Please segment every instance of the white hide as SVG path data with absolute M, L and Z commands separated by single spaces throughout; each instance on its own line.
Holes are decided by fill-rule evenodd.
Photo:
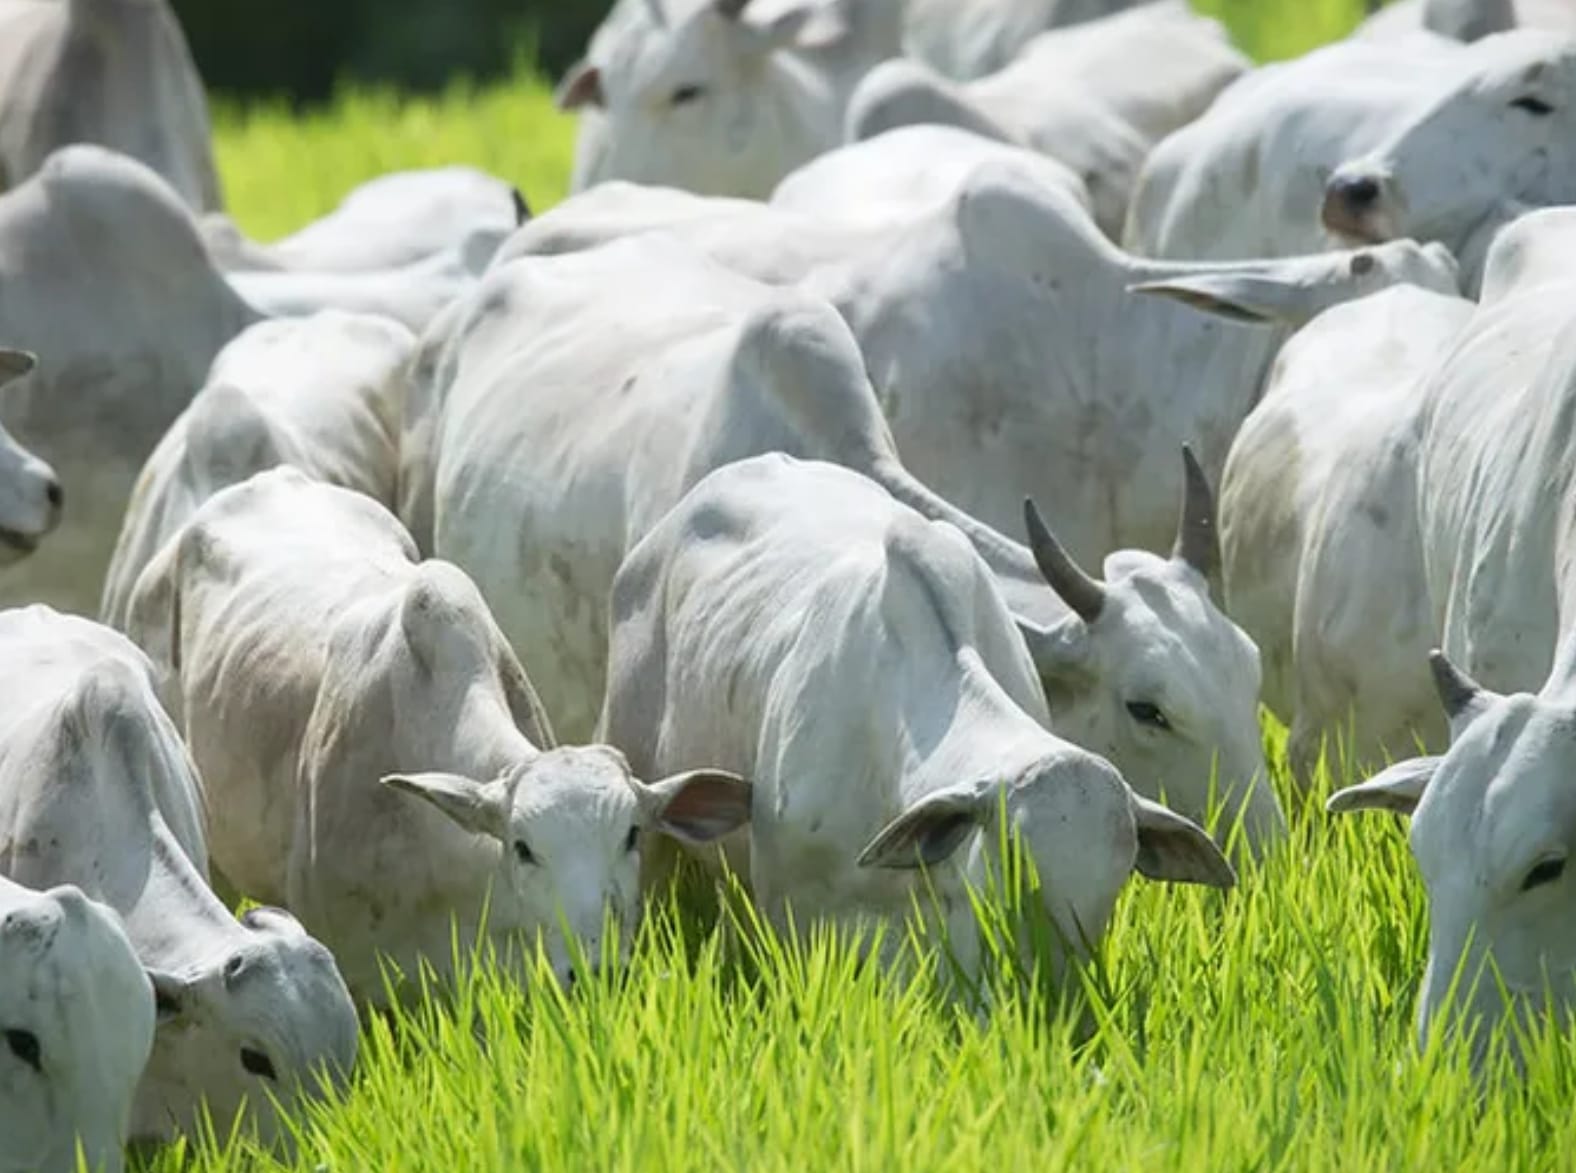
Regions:
M 59 522 L 63 500 L 63 491 L 53 469 L 18 443 L 4 428 L 0 426 L 0 567 L 8 566 L 31 554 L 40 542 Z M 32 371 L 37 359 L 31 353 L 0 348 L 0 389 Z
M 731 461 L 773 451 L 840 464 L 863 473 L 923 514 L 956 524 L 990 563 L 1035 652 L 1059 732 L 1111 758 L 1142 794 L 1166 792 L 1179 809 L 1202 819 L 1210 776 L 1217 772 L 1231 809 L 1246 806 L 1249 839 L 1267 842 L 1282 826 L 1279 811 L 1266 785 L 1256 715 L 1258 673 L 1256 649 L 1211 603 L 1206 579 L 1185 560 L 1126 550 L 1106 561 L 1105 604 L 1089 622 L 1072 612 L 1048 587 L 1030 552 L 952 506 L 909 473 L 898 457 L 855 341 L 830 305 L 806 295 L 767 287 L 710 264 L 677 241 L 655 233 L 569 256 L 521 258 L 498 267 L 427 336 L 413 370 L 402 449 L 401 512 L 423 549 L 458 563 L 475 579 L 513 647 L 530 668 L 557 727 L 575 739 L 589 736 L 604 692 L 607 592 L 626 552 L 703 476 Z M 1182 493 L 1178 442 L 1164 457 L 1178 469 L 1168 512 L 1173 534 Z
M 42 167 L 51 152 L 73 144 L 94 144 L 131 155 L 163 177 L 191 209 L 200 212 L 219 209 L 222 199 L 210 144 L 211 132 L 204 90 L 174 11 L 165 0 L 0 0 L 0 191 L 17 186 Z
M 1221 485 L 1220 519 L 1227 602 L 1230 612 L 1260 646 L 1265 672 L 1264 701 L 1290 728 L 1288 753 L 1295 774 L 1305 779 L 1325 747 L 1336 760 L 1370 765 L 1413 750 L 1417 736 L 1436 744 L 1443 732 L 1426 669 L 1426 654 L 1436 641 L 1417 523 L 1417 440 L 1423 378 L 1451 346 L 1474 308 L 1464 299 L 1403 285 L 1330 310 L 1310 322 L 1282 348 L 1263 399 L 1244 422 L 1228 457 Z
M 953 83 L 916 61 L 901 59 L 884 63 L 868 73 L 850 100 L 846 137 L 856 142 L 900 126 L 922 123 L 950 124 L 1028 147 L 1064 163 L 1082 178 L 1091 194 L 1097 223 L 1112 238 L 1121 234 L 1132 190 L 1145 157 L 1161 138 L 1200 116 L 1219 92 L 1247 69 L 1247 60 L 1231 47 L 1219 22 L 1193 14 L 1181 0 L 1160 0 L 1113 16 L 1041 34 L 1002 70 L 970 83 Z
M 348 1074 L 358 1050 L 356 1014 L 332 958 L 292 917 L 276 909 L 254 908 L 237 921 L 209 887 L 203 823 L 206 797 L 179 736 L 157 700 L 149 662 L 131 643 L 108 629 L 40 606 L 0 613 L 0 651 L 8 667 L 0 700 L 0 873 L 34 888 L 71 883 L 119 913 L 143 966 L 155 973 L 159 1019 L 151 1056 L 135 1100 L 131 1138 L 167 1140 L 194 1130 L 203 1101 L 223 1130 L 244 1104 L 265 1141 L 281 1134 L 276 1107 Z
M 275 465 L 290 464 L 321 481 L 356 490 L 389 507 L 394 504 L 403 367 L 417 344 L 411 332 L 389 319 L 328 311 L 307 319 L 264 322 L 250 327 L 218 354 L 206 385 L 160 441 L 137 480 L 106 578 L 100 617 L 113 627 L 124 628 L 134 585 L 143 568 L 201 504 L 219 490 Z
M 7 269 L 0 287 L 0 342 L 37 353 L 38 367 L 6 390 L 0 409 L 6 428 L 57 471 L 69 507 L 51 540 L 30 558 L 0 576 L 0 604 L 40 600 L 85 614 L 95 611 L 105 569 L 134 480 L 144 459 L 203 382 L 215 353 L 258 316 L 231 291 L 210 264 L 189 213 L 170 188 L 139 163 L 96 147 L 78 146 L 59 151 L 29 180 L 0 196 L 0 251 Z
M 211 254 L 223 271 L 288 271 L 310 273 L 363 273 L 402 269 L 437 255 L 460 251 L 474 234 L 499 240 L 530 218 L 524 197 L 506 182 L 471 167 L 452 166 L 386 174 L 354 188 L 333 211 L 284 239 L 265 245 L 248 240 L 230 219 L 220 213 L 203 218 L 201 228 Z
M 615 582 L 605 734 L 652 768 L 712 759 L 751 774 L 758 791 L 746 872 L 756 900 L 780 929 L 825 921 L 902 920 L 934 895 L 952 953 L 973 976 L 980 954 L 966 887 L 981 885 L 996 850 L 999 811 L 1037 864 L 1046 908 L 1069 955 L 1080 956 L 1100 940 L 1120 889 L 1135 868 L 1157 878 L 1231 886 L 1232 870 L 1199 827 L 1133 795 L 1111 765 L 1053 735 L 1034 669 L 988 566 L 953 526 L 926 520 L 857 472 L 770 455 L 732 464 L 706 478 L 629 554 Z
M 572 981 L 574 956 L 566 927 L 594 966 L 604 956 L 603 929 L 610 923 L 618 935 L 608 948 L 622 957 L 638 916 L 640 848 L 651 833 L 701 840 L 736 828 L 748 817 L 749 789 L 737 779 L 705 774 L 648 785 L 637 780 L 610 747 L 556 748 L 530 683 L 470 581 L 451 565 L 417 561 L 409 537 L 391 513 L 361 494 L 315 482 L 294 468 L 278 468 L 215 494 L 160 553 L 138 582 L 128 628 L 161 663 L 168 705 L 177 712 L 207 788 L 214 865 L 240 892 L 291 907 L 336 952 L 355 996 L 376 1003 L 385 995 L 379 956 L 392 961 L 410 994 L 421 964 L 450 973 L 456 936 L 465 959 L 483 931 L 506 964 L 528 961 L 538 937 L 559 979 Z
M 39 893 L 0 877 L 0 1173 L 76 1173 L 78 1145 L 88 1168 L 105 1173 L 120 1173 L 133 1096 L 149 1056 L 154 1034 L 154 992 L 114 911 L 85 898 L 78 888 L 63 886 Z
M 1419 1032 L 1425 1042 L 1436 1033 L 1456 1027 L 1473 1030 L 1473 1055 L 1482 1060 L 1495 1026 L 1530 1023 L 1551 1013 L 1559 1030 L 1569 1024 L 1576 1001 L 1576 934 L 1572 934 L 1573 880 L 1567 865 L 1576 841 L 1576 793 L 1569 783 L 1575 763 L 1570 732 L 1576 713 L 1576 646 L 1567 640 L 1540 692 L 1500 696 L 1481 687 L 1438 656 L 1433 666 L 1451 726 L 1451 743 L 1445 755 L 1404 760 L 1369 781 L 1336 793 L 1329 801 L 1330 811 L 1378 810 L 1412 815 L 1410 843 L 1428 893 L 1429 938 L 1427 962 L 1418 999 Z M 1511 1055 L 1520 1056 L 1519 1032 L 1510 1028 L 1504 1035 Z

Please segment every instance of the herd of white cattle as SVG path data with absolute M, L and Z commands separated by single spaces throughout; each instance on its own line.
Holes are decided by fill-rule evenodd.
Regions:
M 408 995 L 415 972 L 485 942 L 526 980 L 536 955 L 568 986 L 582 965 L 626 952 L 643 900 L 686 850 L 734 868 L 774 924 L 895 922 L 919 903 L 967 970 L 980 964 L 968 893 L 994 866 L 1003 816 L 1034 860 L 1067 963 L 1098 942 L 1129 876 L 1232 887 L 1230 853 L 1273 853 L 1286 830 L 1260 742 L 1260 702 L 1290 723 L 1292 770 L 1305 784 L 1323 753 L 1384 770 L 1328 805 L 1409 813 L 1433 931 L 1418 1013 L 1424 1030 L 1459 999 L 1482 1021 L 1572 999 L 1576 735 L 1576 416 L 1576 190 L 1576 0 L 1403 0 L 1320 52 L 1258 70 L 1179 0 L 620 0 L 557 95 L 581 116 L 573 198 L 536 219 L 508 183 L 463 167 L 384 176 L 290 239 L 260 245 L 223 216 L 201 83 L 165 0 L 0 0 L 0 347 L 0 663 L 0 1171 L 120 1167 L 122 1143 L 189 1133 L 203 1108 L 277 1136 L 281 1114 L 354 1070 L 359 1011 Z

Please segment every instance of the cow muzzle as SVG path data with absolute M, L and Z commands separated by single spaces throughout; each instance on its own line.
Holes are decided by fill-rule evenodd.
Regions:
M 1355 244 L 1378 244 L 1397 236 L 1393 213 L 1394 201 L 1391 184 L 1387 177 L 1366 168 L 1341 168 L 1327 183 L 1321 210 L 1321 220 L 1325 228 L 1343 241 Z

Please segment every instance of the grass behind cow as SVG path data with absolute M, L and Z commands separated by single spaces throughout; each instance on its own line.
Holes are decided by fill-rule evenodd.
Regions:
M 823 937 L 795 950 L 754 929 L 707 936 L 675 900 L 660 902 L 628 967 L 565 996 L 546 982 L 522 989 L 483 965 L 457 986 L 367 1027 L 360 1070 L 344 1097 L 304 1116 L 297 1154 L 285 1160 L 222 1137 L 164 1152 L 151 1166 L 159 1172 L 282 1168 L 331 1171 L 572 1169 L 953 1170 L 981 1168 L 1231 1170 L 1550 1169 L 1576 1148 L 1576 1047 L 1556 1031 L 1534 1042 L 1525 1081 L 1499 1068 L 1474 1085 L 1460 1041 L 1416 1048 L 1413 1013 L 1426 950 L 1426 905 L 1400 822 L 1385 815 L 1332 819 L 1288 794 L 1292 816 L 1292 840 L 1229 895 L 1134 882 L 1122 900 L 1096 966 L 1068 997 L 1052 1003 L 1037 982 L 1005 967 L 989 993 L 990 1009 L 940 998 L 935 974 L 893 975 L 859 963 L 850 942 Z M 231 204 L 246 229 L 269 239 L 329 210 L 352 185 L 392 169 L 466 161 L 511 179 L 542 209 L 565 194 L 573 124 L 552 111 L 545 87 L 524 73 L 512 86 L 455 86 L 437 98 L 405 100 L 379 92 L 346 92 L 332 108 L 298 118 L 283 106 L 218 111 L 219 154 Z M 1263 57 L 1285 56 L 1345 32 L 1360 15 L 1349 0 L 1217 0 L 1248 49 Z M 1282 763 L 1283 733 L 1268 721 L 1272 760 Z M 1356 778 L 1340 768 L 1318 790 Z M 985 912 L 994 925 L 1004 918 L 1000 901 Z

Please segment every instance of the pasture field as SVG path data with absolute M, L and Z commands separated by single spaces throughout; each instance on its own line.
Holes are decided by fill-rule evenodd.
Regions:
M 1552 1030 L 1531 1041 L 1525 1080 L 1497 1061 L 1475 1082 L 1460 1040 L 1415 1045 L 1414 1008 L 1426 950 L 1426 905 L 1400 821 L 1384 815 L 1325 817 L 1322 796 L 1357 773 L 1337 768 L 1304 800 L 1279 780 L 1292 817 L 1292 838 L 1228 894 L 1134 882 L 1122 899 L 1097 963 L 1065 1000 L 1052 1003 L 1034 979 L 1004 968 L 987 994 L 991 1010 L 940 998 L 934 974 L 893 975 L 859 964 L 849 942 L 823 937 L 794 950 L 758 932 L 707 933 L 672 899 L 657 904 L 627 969 L 584 981 L 571 997 L 544 982 L 520 988 L 486 967 L 409 1011 L 367 1026 L 360 1069 L 344 1096 L 301 1117 L 297 1153 L 284 1158 L 223 1137 L 166 1150 L 145 1167 L 161 1172 L 251 1169 L 468 1171 L 529 1169 L 932 1170 L 1544 1170 L 1576 1164 L 1576 1047 Z M 553 112 L 545 87 L 523 72 L 514 84 L 478 88 L 459 83 L 438 98 L 407 100 L 375 92 L 344 93 L 332 108 L 295 117 L 282 106 L 217 111 L 218 153 L 232 207 L 246 230 L 269 239 L 327 211 L 354 183 L 397 168 L 467 161 L 513 180 L 540 210 L 564 195 L 573 125 Z M 1354 0 L 1215 0 L 1251 53 L 1282 57 L 1341 34 L 1358 19 Z M 1282 730 L 1265 720 L 1273 761 L 1282 762 Z M 1012 924 L 998 901 L 982 913 L 991 925 Z

